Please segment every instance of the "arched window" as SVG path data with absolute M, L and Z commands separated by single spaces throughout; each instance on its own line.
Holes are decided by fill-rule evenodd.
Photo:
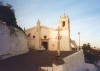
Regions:
M 63 21 L 62 26 L 63 28 L 65 25 L 65 21 Z
M 29 37 L 30 37 L 31 34 L 30 33 L 26 36 Z

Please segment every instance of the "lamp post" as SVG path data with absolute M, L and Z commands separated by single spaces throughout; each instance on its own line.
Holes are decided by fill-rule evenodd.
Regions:
M 57 52 L 59 57 L 60 55 L 60 38 L 61 40 L 60 31 L 63 29 L 60 29 L 59 25 L 58 28 L 58 49 Z
M 59 57 L 60 55 L 60 28 L 58 26 L 58 50 L 57 51 Z
M 41 27 L 39 27 L 39 33 L 38 31 L 39 35 L 39 47 L 41 50 Z
M 79 42 L 78 52 L 80 49 L 80 32 L 78 32 Z

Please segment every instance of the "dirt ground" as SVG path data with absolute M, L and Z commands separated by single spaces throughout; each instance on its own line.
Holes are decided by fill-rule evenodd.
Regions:
M 0 60 L 0 71 L 40 71 L 39 68 L 39 67 L 44 66 L 52 66 L 53 61 L 54 62 L 57 62 L 56 60 L 57 54 L 57 52 L 55 51 L 41 51 L 31 50 L 27 53 L 23 54 L 12 57 L 2 60 Z M 62 59 L 62 58 L 67 56 L 75 52 L 70 51 L 72 52 L 68 51 L 70 52 L 61 52 L 61 54 L 60 58 Z M 62 60 L 59 60 L 61 61 L 57 61 L 59 62 L 62 63 Z

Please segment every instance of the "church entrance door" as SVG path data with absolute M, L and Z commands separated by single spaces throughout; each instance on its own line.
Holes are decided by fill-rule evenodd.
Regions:
M 42 42 L 42 47 L 43 45 L 46 50 L 48 49 L 48 42 Z

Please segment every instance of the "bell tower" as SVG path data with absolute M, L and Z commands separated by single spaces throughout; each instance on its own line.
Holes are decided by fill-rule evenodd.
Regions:
M 64 14 L 64 16 L 60 16 L 59 22 L 60 34 L 61 38 L 62 37 L 60 40 L 60 50 L 63 51 L 70 51 L 71 50 L 70 43 L 70 26 L 69 17 Z
M 59 24 L 60 29 L 65 29 L 66 30 L 70 29 L 70 24 L 69 26 L 70 21 L 69 23 L 69 17 L 64 14 L 64 16 L 62 18 L 60 15 Z

